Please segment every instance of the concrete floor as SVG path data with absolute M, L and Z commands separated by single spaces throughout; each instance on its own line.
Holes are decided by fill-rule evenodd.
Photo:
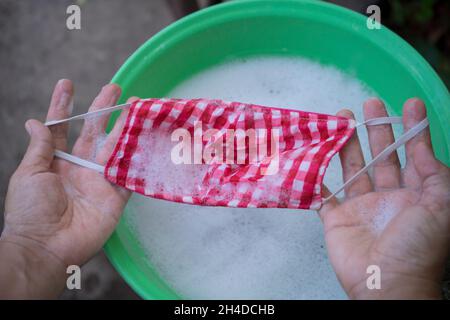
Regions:
M 56 1 L 34 0 L 0 0 L 0 134 L 0 151 L 2 155 L 0 170 L 0 206 L 4 209 L 4 198 L 9 178 L 22 157 L 28 142 L 28 136 L 23 126 L 27 119 L 32 118 L 44 120 L 54 84 L 61 78 L 69 78 L 75 82 L 75 113 L 85 112 L 100 88 L 109 81 L 128 56 L 147 39 L 174 20 L 164 0 L 96 0 L 78 1 L 81 5 L 81 30 L 69 31 L 66 27 L 66 7 L 77 2 L 69 0 Z M 82 268 L 82 290 L 65 292 L 62 298 L 116 298 L 125 299 L 137 297 L 121 278 L 107 260 L 102 251 Z M 3 215 L 0 215 L 0 230 L 3 225 Z

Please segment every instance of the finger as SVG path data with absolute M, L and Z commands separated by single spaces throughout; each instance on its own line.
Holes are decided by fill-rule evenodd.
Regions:
M 318 211 L 319 216 L 322 221 L 323 222 L 324 222 L 325 216 L 327 213 L 339 205 L 339 202 L 336 197 L 333 196 L 328 200 L 325 202 L 323 202 L 322 206 Z M 332 195 L 328 188 L 324 185 L 322 185 L 322 198 L 325 199 Z
M 414 151 L 418 143 L 423 142 L 432 150 L 429 127 L 427 127 L 405 144 L 406 161 L 406 165 L 404 173 L 404 181 L 406 186 L 414 188 L 420 187 L 422 180 L 419 175 L 413 159 L 414 155 Z M 411 98 L 406 101 L 403 108 L 403 124 L 405 132 L 413 127 L 426 117 L 426 109 L 424 104 L 419 98 Z
M 50 169 L 53 159 L 54 147 L 51 132 L 44 124 L 36 120 L 28 120 L 25 125 L 26 129 L 30 136 L 30 141 L 26 152 L 19 166 L 18 170 L 25 170 L 31 174 L 48 171 Z
M 69 117 L 72 111 L 73 103 L 73 86 L 71 81 L 66 79 L 61 79 L 57 83 L 53 92 L 47 116 L 45 121 L 58 120 L 63 119 Z M 61 124 L 55 125 L 49 127 L 51 133 L 53 138 L 55 148 L 65 151 L 67 148 L 67 143 L 68 123 Z
M 85 121 L 79 137 L 75 143 L 72 153 L 80 157 L 89 157 L 91 154 L 95 144 L 97 137 L 104 135 L 109 116 L 109 114 L 97 117 L 85 119 Z M 104 86 L 99 94 L 95 99 L 89 109 L 90 112 L 115 105 L 121 93 L 120 87 L 115 84 L 109 84 Z
M 435 158 L 431 145 L 424 141 L 420 141 L 415 144 L 415 148 L 412 152 L 411 161 L 415 168 L 422 184 L 424 180 L 432 176 L 440 173 L 442 167 L 443 167 L 441 163 Z
M 356 130 L 355 130 L 354 134 L 344 146 L 339 153 L 339 155 L 343 172 L 343 178 L 344 182 L 348 181 L 352 177 L 365 166 L 364 157 Z M 345 194 L 349 198 L 364 194 L 372 191 L 372 186 L 369 175 L 366 173 L 362 175 L 351 184 L 345 188 Z M 354 114 L 349 110 L 342 110 L 336 114 L 346 118 L 355 119 Z
M 91 106 L 88 111 L 90 112 L 108 107 L 115 105 L 121 94 L 121 90 L 119 86 L 115 84 L 109 84 L 104 86 L 98 96 L 94 100 Z M 109 114 L 105 114 L 91 119 L 87 119 L 82 129 L 80 136 L 86 135 L 89 136 L 104 133 L 109 119 Z
M 113 128 L 107 137 L 104 145 L 102 149 L 98 153 L 96 161 L 101 164 L 105 164 L 112 153 L 121 134 L 126 121 L 128 114 L 129 110 L 128 108 L 122 111 L 120 115 L 117 119 L 115 123 Z M 127 103 L 131 103 L 139 99 L 138 97 L 132 97 L 127 100 Z
M 375 164 L 373 168 L 373 183 L 376 190 L 390 189 L 400 187 L 401 173 L 400 163 L 396 152 L 392 152 L 389 156 Z M 375 157 L 387 147 L 395 141 L 391 125 L 378 125 L 374 126 L 367 126 L 368 136 L 372 157 Z M 367 100 L 364 104 L 364 115 L 366 120 L 379 117 L 387 117 L 388 115 L 383 102 L 378 99 L 374 98 Z

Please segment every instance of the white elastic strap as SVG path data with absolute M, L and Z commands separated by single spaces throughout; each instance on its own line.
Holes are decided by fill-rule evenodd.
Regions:
M 357 128 L 364 125 L 367 126 L 377 125 L 388 124 L 401 124 L 402 122 L 402 117 L 381 117 L 377 118 L 373 118 L 357 124 L 356 127 Z
M 82 114 L 59 120 L 49 121 L 45 123 L 46 126 L 50 126 L 63 123 L 74 120 L 83 119 L 90 117 L 94 117 L 110 113 L 116 110 L 119 110 L 131 106 L 130 102 L 125 104 L 122 104 L 93 111 Z M 72 155 L 67 153 L 60 150 L 55 150 L 54 156 L 86 168 L 102 173 L 104 172 L 104 167 L 100 165 L 90 161 Z
M 98 116 L 110 113 L 114 111 L 126 108 L 131 106 L 130 102 L 125 104 L 123 104 L 105 108 L 94 111 L 89 112 L 82 114 L 59 120 L 52 120 L 45 123 L 46 126 L 50 126 L 67 122 L 69 121 L 83 119 L 95 116 Z M 397 124 L 402 123 L 402 117 L 380 117 L 376 118 L 370 119 L 356 125 L 357 128 L 364 125 L 371 125 L 392 124 Z
M 83 119 L 95 116 L 98 116 L 110 113 L 116 110 L 125 109 L 123 108 L 130 107 L 132 103 L 125 103 L 127 104 L 123 104 L 110 107 L 104 108 L 94 111 L 89 112 L 82 114 L 59 120 L 46 121 L 45 126 L 50 126 L 63 123 L 74 120 Z
M 399 139 L 387 147 L 379 154 L 374 158 L 363 168 L 359 171 L 346 182 L 332 194 L 323 200 L 324 204 L 325 203 L 343 190 L 349 185 L 355 181 L 360 176 L 365 173 L 373 166 L 382 160 L 387 156 L 414 137 L 420 132 L 427 127 L 429 123 L 427 119 L 423 119 L 423 120 L 403 134 Z
M 94 170 L 98 172 L 103 173 L 104 171 L 104 166 L 102 166 L 98 164 L 72 155 L 67 153 L 60 150 L 54 150 L 54 155 L 59 158 L 66 160 L 70 162 L 86 168 Z

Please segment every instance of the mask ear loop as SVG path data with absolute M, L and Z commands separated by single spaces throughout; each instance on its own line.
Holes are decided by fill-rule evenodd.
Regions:
M 369 119 L 361 123 L 356 124 L 356 128 L 357 128 L 364 125 L 368 126 L 386 124 L 401 124 L 402 122 L 402 117 L 378 117 L 380 118 L 375 118 Z
M 75 120 L 84 119 L 92 117 L 95 117 L 113 112 L 114 111 L 126 108 L 131 106 L 131 103 L 125 103 L 127 104 L 122 104 L 93 111 L 82 114 L 59 120 L 47 121 L 45 124 L 47 127 Z M 57 149 L 54 152 L 54 156 L 80 166 L 96 171 L 103 174 L 104 172 L 104 166 L 98 164 L 78 157 L 62 151 Z
M 374 158 L 363 168 L 359 171 L 340 187 L 334 192 L 329 196 L 323 199 L 323 203 L 325 203 L 343 190 L 349 185 L 353 183 L 356 179 L 366 172 L 372 167 L 394 151 L 400 147 L 414 137 L 429 125 L 428 119 L 425 118 L 416 125 L 403 134 L 399 139 L 387 147 L 379 154 Z M 361 125 L 376 125 L 390 123 L 401 123 L 401 117 L 386 117 L 384 118 L 377 118 L 368 120 L 362 123 L 357 125 L 357 127 Z M 398 118 L 400 118 L 400 122 L 398 122 Z
M 84 119 L 91 117 L 94 117 L 110 113 L 114 111 L 126 108 L 131 106 L 131 103 L 125 103 L 127 104 L 122 104 L 109 107 L 100 109 L 93 111 L 81 114 L 67 118 L 59 120 L 54 120 L 45 122 L 45 126 L 50 126 L 67 122 L 75 120 Z
M 72 155 L 67 153 L 60 150 L 55 150 L 54 152 L 54 156 L 59 158 L 89 169 L 91 169 L 100 173 L 104 173 L 104 166 L 98 164 Z

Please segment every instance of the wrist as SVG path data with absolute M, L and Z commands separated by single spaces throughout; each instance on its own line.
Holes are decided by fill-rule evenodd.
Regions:
M 382 280 L 380 289 L 368 289 L 368 288 L 365 282 L 359 284 L 348 292 L 350 299 L 365 300 L 417 300 L 442 299 L 441 286 L 438 280 L 437 281 L 415 277 L 401 275 L 403 276 L 386 276 Z
M 19 299 L 40 298 L 57 298 L 64 288 L 66 275 L 66 266 L 62 261 L 34 240 L 16 236 L 1 236 L 0 241 L 0 297 L 5 298 Z

